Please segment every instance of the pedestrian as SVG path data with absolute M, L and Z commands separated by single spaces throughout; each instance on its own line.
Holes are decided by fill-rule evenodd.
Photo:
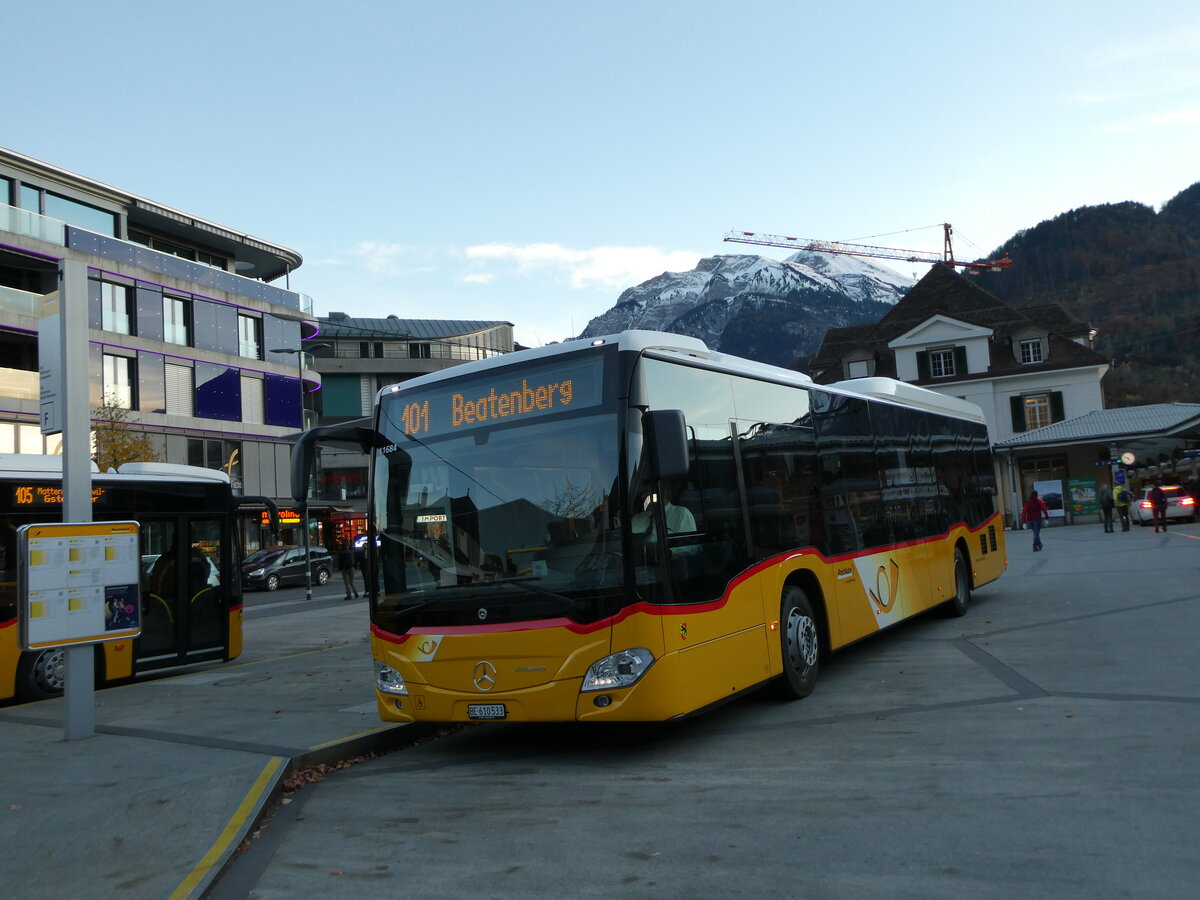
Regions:
M 1134 497 L 1126 484 L 1118 484 L 1114 500 L 1114 506 L 1119 518 L 1121 522 L 1123 532 L 1128 532 L 1130 528 L 1130 522 L 1129 507 Z
M 337 555 L 337 565 L 342 575 L 346 591 L 345 599 L 358 598 L 359 594 L 355 586 L 354 580 L 355 570 L 355 559 L 353 550 L 348 543 L 343 543 Z
M 1114 505 L 1113 495 L 1107 485 L 1100 484 L 1097 493 L 1097 497 L 1101 512 L 1101 518 L 1105 533 L 1112 533 L 1114 530 L 1113 513 Z
M 1043 521 L 1049 518 L 1049 511 L 1036 490 L 1032 490 L 1022 509 L 1022 520 L 1033 531 L 1033 548 L 1034 552 L 1043 550 L 1040 534 Z
M 1166 516 L 1168 503 L 1167 497 L 1161 486 L 1161 482 L 1156 482 L 1149 493 L 1148 498 L 1151 504 L 1154 524 L 1156 533 L 1167 531 L 1167 520 Z
M 364 541 L 363 545 L 355 550 L 355 559 L 363 580 L 364 587 L 363 592 L 364 596 L 370 597 L 370 585 L 369 566 L 366 543 Z

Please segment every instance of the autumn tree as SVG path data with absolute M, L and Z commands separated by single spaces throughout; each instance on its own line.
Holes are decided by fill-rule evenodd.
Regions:
M 105 397 L 103 404 L 92 411 L 93 427 L 93 458 L 102 473 L 128 462 L 149 462 L 160 461 L 160 455 L 149 434 L 136 429 L 130 419 L 130 410 L 122 406 L 112 397 Z

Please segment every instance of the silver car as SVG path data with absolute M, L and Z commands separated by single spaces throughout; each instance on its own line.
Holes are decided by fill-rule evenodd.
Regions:
M 1180 485 L 1162 485 L 1162 490 L 1168 500 L 1166 516 L 1168 522 L 1182 520 L 1195 521 L 1197 512 L 1194 499 Z M 1143 488 L 1143 496 L 1130 503 L 1130 516 L 1132 521 L 1140 525 L 1148 525 L 1153 523 L 1153 509 L 1149 497 L 1152 487 Z

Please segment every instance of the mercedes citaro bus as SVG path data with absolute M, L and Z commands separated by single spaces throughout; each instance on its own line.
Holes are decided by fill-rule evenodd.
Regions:
M 371 639 L 379 714 L 390 721 L 653 721 L 693 714 L 763 685 L 791 699 L 811 693 L 826 654 L 934 607 L 962 616 L 975 588 L 997 578 L 1007 565 L 986 426 L 977 406 L 883 377 L 818 386 L 802 374 L 709 351 L 701 341 L 675 335 L 634 331 L 482 360 L 381 389 L 371 423 L 313 430 L 301 438 L 294 458 L 293 493 L 304 498 L 315 445 L 325 439 L 353 437 L 371 453 L 369 543 Z

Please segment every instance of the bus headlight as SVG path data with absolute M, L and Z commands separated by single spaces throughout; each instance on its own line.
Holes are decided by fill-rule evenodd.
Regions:
M 379 661 L 375 661 L 377 686 L 379 691 L 386 694 L 407 696 L 409 692 L 406 684 L 400 673 L 392 667 Z
M 634 648 L 615 653 L 596 662 L 589 668 L 583 680 L 580 692 L 590 692 L 627 687 L 637 682 L 653 664 L 654 658 L 650 651 L 644 648 Z

